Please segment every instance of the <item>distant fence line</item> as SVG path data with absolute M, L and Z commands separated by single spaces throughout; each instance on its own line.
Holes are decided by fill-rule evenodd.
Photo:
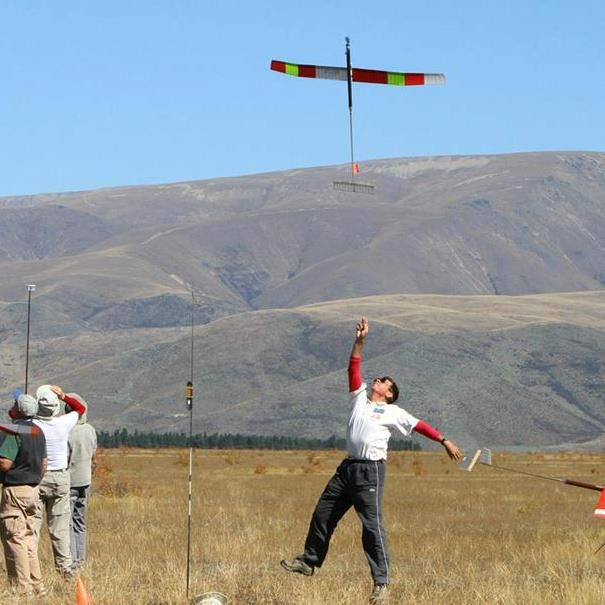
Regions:
M 285 450 L 308 449 L 312 450 L 327 449 L 345 449 L 345 439 L 333 435 L 327 439 L 281 436 L 272 436 L 210 433 L 192 435 L 191 445 L 195 448 L 204 449 L 254 449 Z M 185 433 L 156 433 L 135 431 L 131 433 L 126 429 L 117 429 L 112 432 L 104 431 L 97 431 L 99 447 L 106 448 L 130 447 L 137 448 L 184 448 L 190 445 L 189 436 Z M 389 444 L 389 450 L 421 450 L 420 444 L 408 439 L 392 439 Z

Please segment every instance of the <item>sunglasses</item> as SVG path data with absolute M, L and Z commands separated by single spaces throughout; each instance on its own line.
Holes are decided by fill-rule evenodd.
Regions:
M 376 380 L 382 383 L 391 382 L 389 378 L 387 377 L 379 377 L 374 380 Z M 389 390 L 392 394 L 392 385 L 391 383 L 388 387 Z

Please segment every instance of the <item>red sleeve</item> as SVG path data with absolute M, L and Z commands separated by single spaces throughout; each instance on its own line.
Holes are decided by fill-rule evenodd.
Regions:
M 350 359 L 348 368 L 349 392 L 353 392 L 360 388 L 362 383 L 361 368 L 361 357 L 351 356 Z
M 441 434 L 438 430 L 427 423 L 421 420 L 419 420 L 413 430 L 426 437 L 435 441 L 439 441 L 441 438 Z
M 65 395 L 63 400 L 71 409 L 73 411 L 77 412 L 79 417 L 83 415 L 86 410 L 85 406 L 81 404 L 79 400 L 71 396 Z

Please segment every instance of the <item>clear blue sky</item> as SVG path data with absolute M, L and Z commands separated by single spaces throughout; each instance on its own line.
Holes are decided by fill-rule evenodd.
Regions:
M 0 196 L 235 176 L 294 168 L 346 163 L 349 157 L 346 88 L 345 83 L 294 78 L 269 71 L 270 59 L 329 65 L 344 65 L 344 36 L 351 37 L 353 65 L 361 67 L 446 73 L 446 86 L 405 88 L 358 84 L 354 86 L 356 159 L 570 149 L 600 151 L 605 150 L 605 2 L 601 0 L 446 0 L 424 2 L 313 0 L 303 2 L 204 0 L 2 0 L 0 7 Z

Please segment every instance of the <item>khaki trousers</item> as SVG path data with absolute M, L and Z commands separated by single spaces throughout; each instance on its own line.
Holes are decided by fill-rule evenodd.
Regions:
M 34 516 L 37 508 L 38 496 L 38 487 L 25 486 L 4 486 L 0 500 L 0 532 L 2 540 L 9 582 L 17 592 L 29 594 L 33 591 L 38 591 L 42 586 L 42 579 L 37 549 L 37 543 L 34 536 Z
M 61 572 L 68 572 L 71 568 L 72 562 L 70 550 L 70 519 L 71 515 L 70 502 L 70 475 L 68 470 L 54 471 L 49 470 L 45 474 L 39 486 L 39 503 L 36 511 L 34 531 L 37 543 L 39 541 L 44 512 L 46 510 L 47 523 L 52 546 L 55 568 Z

